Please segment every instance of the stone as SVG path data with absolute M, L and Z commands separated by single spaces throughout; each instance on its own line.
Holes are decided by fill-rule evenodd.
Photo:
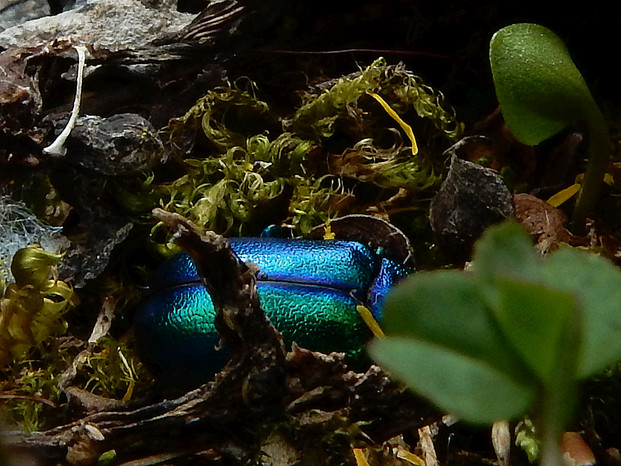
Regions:
M 459 158 L 453 153 L 448 174 L 441 188 L 431 202 L 430 216 L 431 226 L 439 241 L 445 246 L 457 252 L 463 257 L 469 254 L 473 244 L 486 228 L 505 219 L 514 217 L 514 208 L 512 202 L 512 195 L 499 174 L 493 170 Z

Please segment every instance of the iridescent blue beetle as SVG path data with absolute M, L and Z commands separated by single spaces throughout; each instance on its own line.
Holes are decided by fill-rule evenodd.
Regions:
M 356 306 L 363 305 L 369 309 L 376 320 L 381 321 L 383 299 L 392 285 L 410 272 L 408 267 L 393 261 L 357 242 L 333 240 L 325 241 L 261 238 L 230 238 L 231 246 L 241 260 L 256 263 L 260 270 L 257 277 L 257 289 L 265 313 L 282 334 L 286 343 L 296 342 L 302 347 L 327 353 L 334 351 L 344 352 L 351 361 L 359 359 L 363 351 L 363 346 L 371 336 L 370 330 L 361 317 Z M 150 285 L 151 294 L 136 312 L 135 327 L 137 343 L 144 357 L 159 366 L 164 379 L 173 385 L 191 386 L 206 381 L 227 362 L 226 350 L 217 350 L 219 336 L 214 325 L 215 310 L 208 292 L 201 283 L 193 260 L 184 252 L 170 259 L 153 276 Z

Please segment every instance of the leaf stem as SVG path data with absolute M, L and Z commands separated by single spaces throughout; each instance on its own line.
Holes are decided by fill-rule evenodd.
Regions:
M 584 234 L 586 230 L 585 221 L 588 215 L 593 213 L 596 204 L 600 193 L 603 180 L 609 160 L 610 152 L 610 139 L 605 119 L 599 110 L 595 104 L 588 121 L 588 132 L 590 141 L 589 146 L 589 159 L 586 170 L 580 193 L 574 209 L 572 221 L 572 229 L 575 234 Z
M 564 465 L 560 449 L 560 443 L 565 424 L 568 417 L 567 413 L 571 411 L 571 402 L 566 391 L 553 386 L 543 387 L 542 403 L 541 424 L 542 437 L 541 466 L 562 466 Z
M 540 416 L 542 437 L 542 452 L 540 465 L 545 466 L 561 466 L 565 464 L 560 452 L 560 444 L 563 432 L 571 418 L 576 398 L 577 384 L 576 380 L 580 343 L 582 336 L 582 309 L 574 306 L 574 311 L 566 323 L 560 339 L 554 369 L 551 377 L 543 382 L 541 401 L 541 412 Z

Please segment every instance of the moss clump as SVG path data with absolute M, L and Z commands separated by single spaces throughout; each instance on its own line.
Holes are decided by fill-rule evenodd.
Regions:
M 315 225 L 335 216 L 353 212 L 364 212 L 400 192 L 400 199 L 408 200 L 441 181 L 444 169 L 441 153 L 459 134 L 461 126 L 442 102 L 442 95 L 427 86 L 400 65 L 390 66 L 381 57 L 359 73 L 326 83 L 305 94 L 299 107 L 286 113 L 257 97 L 257 88 L 252 84 L 243 90 L 238 86 L 216 89 L 207 93 L 182 117 L 171 122 L 167 130 L 172 147 L 177 148 L 184 172 L 174 180 L 158 185 L 166 209 L 180 213 L 208 229 L 232 235 L 254 235 L 271 223 L 287 224 L 297 234 L 306 234 Z M 415 155 L 395 122 L 369 93 L 379 94 L 400 117 L 412 124 L 421 150 Z
M 30 432 L 52 425 L 66 414 L 66 410 L 59 408 L 63 399 L 62 388 L 71 384 L 107 398 L 127 400 L 133 398 L 135 392 L 143 393 L 152 380 L 138 359 L 126 336 L 116 339 L 109 335 L 107 329 L 96 342 L 82 340 L 75 336 L 66 336 L 68 325 L 66 314 L 78 304 L 78 299 L 73 289 L 61 281 L 49 278 L 60 257 L 34 246 L 17 251 L 12 262 L 12 272 L 16 282 L 7 286 L 4 296 L 0 300 L 0 396 L 7 419 L 17 424 L 23 430 Z M 110 282 L 101 293 L 113 299 L 120 308 L 123 300 L 132 299 L 130 290 Z
M 137 357 L 133 348 L 128 347 L 126 339 L 120 340 L 107 336 L 99 339 L 88 355 L 79 377 L 88 378 L 83 387 L 92 393 L 110 398 L 121 399 L 125 401 L 132 399 L 137 385 L 137 380 L 141 380 L 140 390 L 145 390 L 144 384 L 150 383 L 151 378 Z
M 61 281 L 49 279 L 52 267 L 58 263 L 60 256 L 49 253 L 36 246 L 18 250 L 13 259 L 11 270 L 16 282 L 7 286 L 4 295 L 0 300 L 0 369 L 6 367 L 9 363 L 25 359 L 33 348 L 41 347 L 49 338 L 65 334 L 67 324 L 63 317 L 66 312 L 77 304 L 77 296 L 69 286 Z
M 237 234 L 243 234 L 243 226 L 264 207 L 283 196 L 286 187 L 304 184 L 303 167 L 310 144 L 285 132 L 271 142 L 267 135 L 262 134 L 249 137 L 242 146 L 233 146 L 221 154 L 203 159 L 186 159 L 187 174 L 163 187 L 170 197 L 167 208 L 182 212 L 198 223 L 209 229 L 220 231 L 230 231 L 237 227 Z
M 3 371 L 3 377 L 6 376 L 6 380 L 0 382 L 0 391 L 2 398 L 2 409 L 3 421 L 15 422 L 24 432 L 33 432 L 55 424 L 56 420 L 60 417 L 58 406 L 61 399 L 61 390 L 59 386 L 60 374 L 57 367 L 68 367 L 73 353 L 66 348 L 55 348 L 60 352 L 46 354 L 45 361 L 22 361 L 13 364 L 7 369 Z
M 63 282 L 48 278 L 61 256 L 49 253 L 34 245 L 17 251 L 13 258 L 11 270 L 16 282 L 8 285 L 0 302 L 0 368 L 1 376 L 0 390 L 12 417 L 25 431 L 40 429 L 43 419 L 50 420 L 45 411 L 53 408 L 60 398 L 59 378 L 62 371 L 67 367 L 72 356 L 71 345 L 59 345 L 59 337 L 65 334 L 68 325 L 63 315 L 77 304 L 78 300 L 72 288 Z M 50 349 L 54 344 L 58 347 Z
M 430 120 L 437 130 L 450 138 L 457 138 L 461 131 L 461 126 L 456 120 L 453 112 L 445 107 L 443 95 L 423 83 L 421 79 L 406 70 L 402 64 L 391 66 L 387 65 L 384 59 L 380 58 L 373 62 L 370 66 L 353 76 L 339 78 L 327 91 L 317 94 L 305 94 L 303 105 L 298 109 L 289 123 L 293 131 L 309 138 L 319 141 L 333 136 L 338 130 L 338 120 L 351 118 L 351 110 L 358 106 L 361 98 L 370 92 L 379 94 L 400 114 L 409 114 L 413 110 L 419 118 Z

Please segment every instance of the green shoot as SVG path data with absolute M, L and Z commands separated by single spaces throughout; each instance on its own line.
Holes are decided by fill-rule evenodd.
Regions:
M 518 140 L 525 144 L 535 145 L 556 134 L 569 125 L 579 122 L 585 123 L 589 136 L 589 159 L 582 187 L 574 210 L 572 222 L 574 231 L 581 234 L 584 230 L 586 216 L 592 214 L 598 198 L 609 157 L 610 141 L 606 123 L 585 82 L 560 38 L 546 28 L 537 24 L 521 23 L 508 26 L 495 33 L 490 42 L 490 63 L 498 100 L 507 125 Z
M 538 256 L 525 232 L 517 224 L 507 223 L 489 229 L 476 246 L 472 272 L 442 271 L 415 274 L 393 289 L 386 300 L 384 322 L 385 338 L 372 342 L 370 349 L 371 355 L 396 377 L 443 409 L 469 423 L 489 424 L 502 419 L 515 419 L 532 409 L 531 415 L 542 440 L 542 465 L 560 466 L 559 441 L 573 411 L 578 381 L 594 374 L 621 358 L 621 272 L 603 258 L 579 250 L 563 249 L 544 258 Z

